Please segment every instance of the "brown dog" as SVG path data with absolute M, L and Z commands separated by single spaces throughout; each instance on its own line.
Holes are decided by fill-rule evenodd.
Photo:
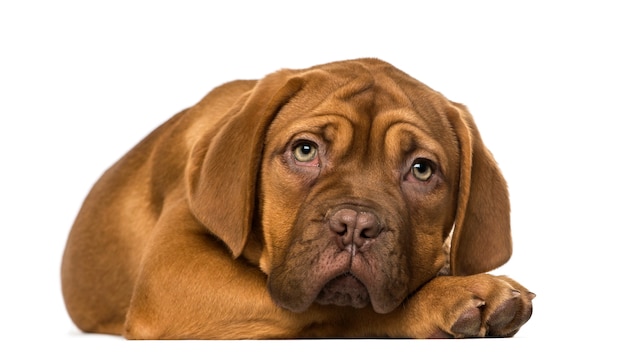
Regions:
M 446 337 L 511 336 L 530 318 L 532 294 L 510 278 L 481 274 L 505 263 L 511 255 L 508 192 L 503 178 L 467 110 L 386 63 L 372 58 L 326 64 L 305 70 L 281 70 L 258 81 L 235 81 L 216 88 L 195 106 L 180 113 L 152 133 L 105 173 L 88 195 L 69 236 L 62 266 L 63 295 L 71 318 L 83 331 L 118 334 L 134 339 L 175 338 L 212 339 L 374 336 L 426 338 Z

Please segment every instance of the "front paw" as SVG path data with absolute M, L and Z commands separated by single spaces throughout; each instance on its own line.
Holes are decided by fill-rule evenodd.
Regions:
M 536 296 L 518 283 L 507 277 L 482 274 L 470 276 L 458 277 L 453 276 L 437 278 L 425 286 L 418 295 L 423 299 L 438 303 L 436 309 L 441 315 L 442 319 L 438 319 L 435 328 L 430 337 L 439 338 L 452 337 L 456 338 L 492 336 L 497 337 L 509 337 L 515 335 L 523 324 L 527 322 L 532 313 L 532 299 Z

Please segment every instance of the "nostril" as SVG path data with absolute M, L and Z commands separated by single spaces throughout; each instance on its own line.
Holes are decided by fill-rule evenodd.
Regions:
M 355 229 L 356 224 L 357 220 L 357 212 L 353 210 L 349 209 L 341 209 L 332 215 L 329 222 L 332 231 L 340 235 L 346 234 Z
M 331 230 L 336 233 L 340 235 L 344 235 L 347 231 L 348 230 L 347 225 L 343 222 L 339 220 L 335 219 L 331 219 L 329 223 Z
M 365 229 L 360 232 L 359 237 L 367 239 L 375 238 L 377 237 L 380 230 L 373 228 L 369 229 Z
M 368 239 L 372 238 L 376 238 L 380 234 L 381 228 L 380 223 L 378 219 L 374 214 L 367 212 L 360 212 L 357 216 L 356 230 L 360 231 L 359 237 Z

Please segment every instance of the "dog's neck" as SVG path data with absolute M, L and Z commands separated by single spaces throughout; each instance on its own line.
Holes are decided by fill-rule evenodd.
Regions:
M 437 275 L 440 276 L 445 275 L 449 275 L 451 274 L 450 267 L 450 256 L 451 242 L 452 236 L 454 232 L 454 226 L 453 226 L 448 236 L 444 241 L 442 248 L 445 260 L 444 266 L 440 269 Z

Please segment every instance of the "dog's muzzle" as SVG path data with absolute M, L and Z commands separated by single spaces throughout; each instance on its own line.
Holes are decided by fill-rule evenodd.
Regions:
M 375 213 L 358 207 L 346 206 L 341 206 L 332 211 L 328 216 L 328 227 L 339 249 L 348 252 L 352 257 L 367 250 L 372 242 L 377 239 L 383 228 L 380 220 Z M 359 278 L 352 272 L 352 259 L 351 259 L 345 270 L 325 284 L 316 299 L 317 303 L 361 308 L 366 306 L 371 302 L 367 288 Z

